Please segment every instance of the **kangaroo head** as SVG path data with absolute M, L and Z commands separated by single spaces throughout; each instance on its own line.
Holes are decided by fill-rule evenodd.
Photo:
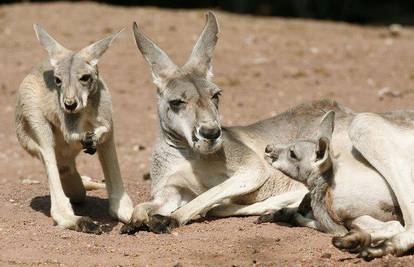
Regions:
M 218 38 L 218 23 L 213 13 L 209 11 L 204 28 L 186 64 L 180 68 L 174 64 L 165 52 L 160 49 L 155 43 L 145 36 L 135 22 L 133 27 L 135 39 L 138 47 L 147 62 L 151 66 L 153 81 L 157 88 L 158 100 L 158 112 L 162 131 L 168 143 L 177 147 L 188 146 L 198 152 L 205 154 L 212 153 L 221 148 L 222 142 L 222 133 L 218 109 L 220 90 L 215 84 L 210 81 L 212 68 L 211 63 L 213 51 Z
M 74 52 L 65 48 L 54 39 L 39 25 L 35 24 L 34 27 L 37 37 L 41 44 L 47 51 L 50 63 L 53 68 L 54 81 L 55 87 L 58 91 L 60 105 L 63 111 L 67 113 L 77 113 L 87 106 L 89 96 L 95 93 L 98 89 L 99 80 L 97 64 L 99 59 L 117 36 L 119 32 L 109 36 L 101 40 L 86 47 L 78 52 Z
M 332 161 L 330 148 L 330 144 L 334 127 L 334 121 L 335 115 L 334 111 L 329 111 L 323 118 L 320 124 L 318 139 L 314 140 L 295 140 L 289 144 L 285 145 L 268 145 L 265 150 L 265 159 L 274 167 L 293 179 L 308 185 L 308 179 L 314 178 L 327 171 L 332 165 Z

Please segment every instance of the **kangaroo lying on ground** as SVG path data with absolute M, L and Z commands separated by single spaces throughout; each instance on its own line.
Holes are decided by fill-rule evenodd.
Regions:
M 112 109 L 110 95 L 103 81 L 99 76 L 97 65 L 99 59 L 119 33 L 112 35 L 85 48 L 78 52 L 73 52 L 65 48 L 56 41 L 39 25 L 34 26 L 39 41 L 48 53 L 49 58 L 35 67 L 29 75 L 22 82 L 18 91 L 18 99 L 16 111 L 16 131 L 19 142 L 26 151 L 42 160 L 49 181 L 51 201 L 51 215 L 56 224 L 61 227 L 82 232 L 100 234 L 101 228 L 89 218 L 75 215 L 70 202 L 75 203 L 83 202 L 86 196 L 85 189 L 90 189 L 98 187 L 88 178 L 81 178 L 76 168 L 75 159 L 83 147 L 85 153 L 94 154 L 97 150 L 104 173 L 106 185 L 109 196 L 110 214 L 124 222 L 129 221 L 133 210 L 133 205 L 124 188 L 120 172 L 113 138 Z
M 332 139 L 333 146 L 341 156 L 337 160 L 348 167 L 342 169 L 355 177 L 381 173 L 394 191 L 403 215 L 406 230 L 390 239 L 385 251 L 374 255 L 378 257 L 387 253 L 402 254 L 414 246 L 414 186 L 412 182 L 410 166 L 414 166 L 414 157 L 407 152 L 414 149 L 414 112 L 403 111 L 381 114 L 358 114 L 332 101 L 318 101 L 298 106 L 279 115 L 247 126 L 222 127 L 218 109 L 220 90 L 211 80 L 212 74 L 212 55 L 218 36 L 218 25 L 215 17 L 211 12 L 207 14 L 206 24 L 186 64 L 180 68 L 174 64 L 169 57 L 134 24 L 134 35 L 138 48 L 151 68 L 154 82 L 157 88 L 158 103 L 159 133 L 153 154 L 151 170 L 152 184 L 152 200 L 136 205 L 130 223 L 123 226 L 121 232 L 131 234 L 143 229 L 159 233 L 166 232 L 208 212 L 214 216 L 262 215 L 286 207 L 298 207 L 307 191 L 306 187 L 284 175 L 279 171 L 273 168 L 264 160 L 263 153 L 267 144 L 274 143 L 287 143 L 291 140 L 299 138 L 310 138 L 318 129 L 321 116 L 328 110 L 334 110 L 337 115 L 335 122 L 337 127 Z M 361 168 L 361 163 L 368 161 L 372 168 Z
M 281 210 L 271 215 L 273 221 L 279 221 L 288 218 L 295 224 L 309 227 L 336 235 L 333 240 L 333 244 L 338 248 L 356 251 L 361 251 L 361 255 L 366 258 L 372 256 L 365 249 L 371 247 L 376 247 L 378 242 L 404 231 L 399 207 L 394 194 L 380 174 L 375 175 L 369 171 L 372 167 L 361 161 L 359 168 L 365 168 L 368 175 L 362 176 L 350 175 L 343 170 L 343 163 L 336 161 L 331 144 L 335 115 L 334 111 L 329 111 L 323 118 L 320 125 L 319 133 L 316 139 L 301 139 L 295 140 L 286 145 L 268 145 L 265 150 L 267 161 L 274 167 L 293 179 L 304 184 L 309 189 L 314 220 L 305 217 L 293 209 Z M 260 217 L 258 221 L 263 221 L 267 216 Z M 347 229 L 354 230 L 347 234 Z

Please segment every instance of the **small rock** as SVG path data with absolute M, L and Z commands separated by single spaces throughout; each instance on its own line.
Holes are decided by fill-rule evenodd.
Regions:
M 330 259 L 332 255 L 331 253 L 324 253 L 321 255 L 321 259 L 322 258 Z
M 124 256 L 129 256 L 129 253 L 125 251 L 123 253 Z
M 253 64 L 258 65 L 264 64 L 269 62 L 270 61 L 266 58 L 262 57 L 258 57 L 253 60 Z
M 150 180 L 151 178 L 150 173 L 147 173 L 143 174 L 142 178 L 144 179 L 142 180 Z
M 320 50 L 316 47 L 312 47 L 308 50 L 313 54 L 318 54 Z
M 395 98 L 398 97 L 402 97 L 402 93 L 401 92 L 396 90 L 392 90 L 392 89 L 388 87 L 383 87 L 385 88 L 380 89 L 377 94 L 379 99 L 381 100 L 385 98 L 386 96 Z
M 9 199 L 10 204 L 11 203 L 15 203 L 16 201 L 13 199 Z
M 40 181 L 31 179 L 29 178 L 25 178 L 27 179 L 24 179 L 20 182 L 23 184 L 31 185 L 34 184 L 40 184 Z
M 182 264 L 178 262 L 178 264 L 177 262 L 174 266 L 173 264 L 173 267 L 183 267 L 183 265 Z
M 172 232 L 171 234 L 175 236 L 178 236 L 180 234 L 177 232 Z
M 391 24 L 389 27 L 389 32 L 391 36 L 395 37 L 399 37 L 401 35 L 403 27 L 399 24 Z

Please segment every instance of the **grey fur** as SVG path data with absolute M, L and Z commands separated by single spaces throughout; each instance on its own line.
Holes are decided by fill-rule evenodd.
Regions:
M 98 73 L 96 63 L 99 58 L 118 34 L 113 35 L 95 43 L 79 52 L 70 51 L 59 44 L 39 25 L 35 25 L 35 29 L 40 42 L 48 52 L 48 59 L 36 66 L 20 85 L 16 109 L 16 131 L 19 142 L 28 153 L 42 160 L 48 177 L 51 197 L 51 216 L 58 226 L 70 229 L 94 233 L 100 233 L 90 220 L 74 215 L 70 202 L 81 202 L 85 200 L 85 188 L 102 188 L 102 185 L 91 182 L 89 178 L 80 176 L 76 169 L 75 158 L 83 148 L 88 153 L 93 154 L 97 149 L 103 170 L 109 195 L 110 211 L 113 216 L 125 222 L 129 220 L 132 213 L 132 203 L 123 186 L 117 159 L 113 136 L 112 109 L 111 98 L 108 90 Z

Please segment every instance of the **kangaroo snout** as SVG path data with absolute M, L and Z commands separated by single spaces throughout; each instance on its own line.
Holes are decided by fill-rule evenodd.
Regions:
M 271 144 L 270 144 L 266 146 L 265 151 L 265 157 L 270 163 L 275 161 L 278 160 L 280 154 L 282 150 L 281 148 Z
M 63 102 L 64 102 L 64 106 L 67 111 L 72 112 L 78 107 L 78 101 L 74 98 L 65 98 Z
M 210 140 L 214 140 L 218 139 L 221 135 L 222 133 L 221 128 L 217 125 L 203 125 L 197 128 L 199 129 L 197 130 L 200 137 Z

